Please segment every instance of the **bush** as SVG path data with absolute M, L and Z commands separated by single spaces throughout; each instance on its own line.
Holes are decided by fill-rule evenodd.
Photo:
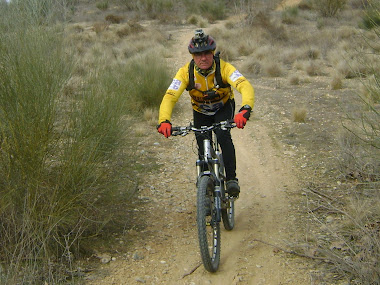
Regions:
M 106 71 L 92 69 L 93 79 L 81 84 L 81 89 L 72 89 L 69 97 L 64 97 L 64 91 L 74 69 L 73 54 L 70 48 L 64 40 L 64 33 L 61 27 L 40 25 L 33 17 L 20 19 L 18 13 L 20 7 L 9 5 L 9 14 L 1 14 L 0 37 L 0 227 L 0 256 L 1 270 L 0 283 L 9 284 L 38 284 L 42 282 L 55 284 L 64 280 L 72 269 L 74 257 L 78 251 L 80 239 L 85 235 L 94 235 L 105 222 L 105 213 L 101 211 L 104 200 L 98 197 L 108 197 L 120 182 L 120 170 L 124 165 L 114 162 L 114 158 L 123 141 L 123 127 L 120 120 L 127 110 L 125 97 L 112 91 L 110 86 L 103 84 L 108 75 Z M 1 22 L 7 18 L 8 23 Z M 24 9 L 26 14 L 31 10 Z
M 104 216 L 96 202 L 97 197 L 109 195 L 119 181 L 117 166 L 112 163 L 115 153 L 121 145 L 122 133 L 121 117 L 125 112 L 125 98 L 107 89 L 102 80 L 105 76 L 100 72 L 95 73 L 96 77 L 86 87 L 67 98 L 63 97 L 61 91 L 71 75 L 73 66 L 71 54 L 64 44 L 61 31 L 43 28 L 32 28 L 1 37 L 0 76 L 0 120 L 1 124 L 0 187 L 0 259 L 10 266 L 6 268 L 8 283 L 18 283 L 21 274 L 24 281 L 34 284 L 43 277 L 52 284 L 63 278 L 66 272 L 55 272 L 58 266 L 56 261 L 71 267 L 80 240 L 86 230 L 88 234 L 95 234 L 99 226 L 103 224 Z
M 42 257 L 51 258 L 58 240 L 62 241 L 59 233 L 67 233 L 72 208 L 66 204 L 69 200 L 61 201 L 58 205 L 55 200 L 61 189 L 54 182 L 56 178 L 53 169 L 56 162 L 53 158 L 59 144 L 60 137 L 54 130 L 58 111 L 57 106 L 60 91 L 69 78 L 72 66 L 70 58 L 63 48 L 63 40 L 57 35 L 63 32 L 50 29 L 31 27 L 27 30 L 23 29 L 1 35 L 0 44 L 1 53 L 0 58 L 0 115 L 1 129 L 0 182 L 1 188 L 0 213 L 1 235 L 0 258 L 13 266 L 9 270 L 14 273 L 21 270 L 22 260 L 32 260 L 36 262 Z

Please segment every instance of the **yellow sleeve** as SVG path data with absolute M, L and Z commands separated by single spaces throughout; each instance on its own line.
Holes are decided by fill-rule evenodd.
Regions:
M 233 87 L 241 93 L 242 97 L 242 106 L 249 105 L 253 110 L 255 96 L 253 87 L 247 79 L 232 65 L 222 60 L 220 60 L 221 64 L 221 68 L 222 78 L 227 79 L 227 82 Z
M 158 124 L 166 120 L 170 121 L 171 119 L 173 109 L 178 100 L 188 85 L 189 83 L 189 78 L 188 71 L 189 63 L 179 69 L 177 73 L 172 82 L 168 88 L 164 96 L 160 105 L 159 114 Z

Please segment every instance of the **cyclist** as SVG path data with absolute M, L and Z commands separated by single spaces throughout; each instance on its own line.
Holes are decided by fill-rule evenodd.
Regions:
M 170 136 L 172 132 L 171 119 L 172 111 L 179 98 L 185 89 L 189 91 L 193 112 L 194 127 L 209 126 L 214 123 L 233 118 L 238 128 L 243 128 L 250 116 L 251 111 L 254 105 L 254 89 L 247 79 L 232 65 L 220 59 L 218 53 L 215 54 L 216 44 L 215 40 L 210 36 L 205 34 L 202 29 L 197 29 L 188 46 L 188 51 L 192 54 L 193 60 L 182 67 L 178 71 L 166 92 L 160 106 L 157 130 L 166 137 Z M 220 129 L 215 131 L 223 154 L 226 176 L 226 185 L 227 191 L 231 196 L 238 197 L 240 192 L 240 188 L 236 174 L 236 158 L 234 145 L 231 136 L 230 130 L 222 130 Z M 242 95 L 242 107 L 235 116 L 235 102 L 232 87 L 236 88 Z M 196 138 L 200 156 L 203 152 L 203 138 L 201 134 L 196 134 Z

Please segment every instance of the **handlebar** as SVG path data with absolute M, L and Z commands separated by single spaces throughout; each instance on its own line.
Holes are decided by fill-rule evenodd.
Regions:
M 195 128 L 190 122 L 190 125 L 186 126 L 180 126 L 172 127 L 172 136 L 176 136 L 180 135 L 184 136 L 191 132 L 191 131 L 201 133 L 205 133 L 213 130 L 219 128 L 223 130 L 231 129 L 235 127 L 236 127 L 236 125 L 233 120 L 225 120 L 227 121 L 223 121 L 216 123 L 215 123 L 210 126 L 201 126 L 201 128 Z

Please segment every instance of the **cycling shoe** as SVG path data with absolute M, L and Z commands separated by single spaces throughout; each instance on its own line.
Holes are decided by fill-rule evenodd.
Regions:
M 226 190 L 229 195 L 229 196 L 237 198 L 238 196 L 239 198 L 240 191 L 240 187 L 238 183 L 238 182 L 237 178 L 236 180 L 231 180 L 227 181 L 226 186 L 227 190 Z

